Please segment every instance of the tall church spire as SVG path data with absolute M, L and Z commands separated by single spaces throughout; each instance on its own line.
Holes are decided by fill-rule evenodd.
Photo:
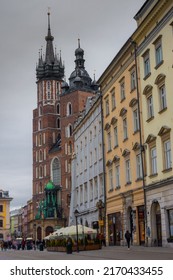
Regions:
M 55 55 L 54 52 L 53 42 L 54 38 L 51 34 L 50 21 L 50 12 L 49 10 L 47 14 L 48 16 L 48 30 L 46 38 L 45 36 L 46 43 L 46 47 L 45 60 L 39 58 L 38 65 L 36 69 L 36 73 L 38 81 L 40 79 L 48 78 L 57 79 L 63 79 L 64 75 L 64 67 L 62 63 L 61 62 L 61 58 L 59 61 L 55 52 Z
M 47 64 L 52 64 L 54 61 L 54 55 L 53 42 L 54 38 L 51 34 L 50 23 L 50 14 L 49 10 L 47 14 L 48 16 L 48 33 L 46 37 L 45 38 L 46 42 L 47 42 L 46 46 L 46 50 L 45 61 Z

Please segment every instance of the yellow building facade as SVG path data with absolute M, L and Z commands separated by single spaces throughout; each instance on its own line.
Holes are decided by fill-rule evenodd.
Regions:
M 144 167 L 142 163 L 141 148 L 140 141 L 141 143 L 141 126 L 139 114 L 138 91 L 137 75 L 138 69 L 136 68 L 134 46 L 129 38 L 122 48 L 107 68 L 98 81 L 102 92 L 103 118 L 104 142 L 105 170 L 106 200 L 106 231 L 107 241 L 109 245 L 120 245 L 124 244 L 124 235 L 126 230 L 130 231 L 132 235 L 133 244 L 143 244 L 145 241 L 145 227 L 144 204 L 143 177 L 143 171 Z
M 138 27 L 136 31 L 133 35 L 133 39 L 137 44 L 137 53 L 138 65 L 140 69 L 140 97 L 142 101 L 143 128 L 143 143 L 145 150 L 146 167 L 145 186 L 147 222 L 147 232 L 148 244 L 152 246 L 172 246 L 173 234 L 173 178 L 172 161 L 173 157 L 172 153 L 173 149 L 173 110 L 172 86 L 173 68 L 173 1 L 170 0 L 156 1 L 147 1 L 135 17 L 137 21 Z
M 11 235 L 10 232 L 10 202 L 12 199 L 9 195 L 8 191 L 6 191 L 0 190 L 0 240 L 7 241 L 8 241 Z

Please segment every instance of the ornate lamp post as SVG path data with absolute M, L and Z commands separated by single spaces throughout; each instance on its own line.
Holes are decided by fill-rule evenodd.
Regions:
M 74 213 L 76 220 L 76 230 L 77 244 L 77 252 L 79 252 L 79 248 L 78 237 L 78 221 L 77 220 L 79 213 L 77 209 L 74 211 Z

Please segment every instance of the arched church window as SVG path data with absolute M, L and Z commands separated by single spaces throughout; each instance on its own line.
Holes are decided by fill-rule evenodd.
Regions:
M 60 162 L 58 158 L 54 158 L 52 164 L 52 180 L 55 185 L 61 185 L 61 166 Z
M 60 128 L 60 118 L 58 118 L 57 121 L 57 128 Z
M 60 115 L 60 104 L 57 104 L 57 114 Z
M 39 106 L 39 116 L 43 115 L 42 114 L 42 106 Z
M 67 105 L 67 116 L 71 115 L 72 113 L 72 104 L 69 102 Z

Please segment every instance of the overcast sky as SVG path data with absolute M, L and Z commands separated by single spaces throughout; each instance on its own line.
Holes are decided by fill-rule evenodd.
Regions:
M 36 100 L 36 78 L 35 71 L 39 50 L 43 45 L 43 53 L 45 50 L 45 37 L 47 34 L 47 15 L 48 7 L 50 7 L 51 19 L 50 17 L 51 29 L 57 51 L 61 50 L 62 59 L 65 63 L 65 73 L 67 82 L 71 73 L 74 69 L 74 52 L 77 47 L 77 39 L 80 38 L 81 46 L 84 50 L 85 66 L 87 71 L 92 79 L 95 70 L 96 79 L 98 79 L 125 42 L 135 30 L 137 26 L 134 16 L 146 0 L 33 0 L 1 0 L 0 3 L 0 189 L 8 190 L 13 200 L 10 205 L 12 209 L 23 206 L 32 196 L 32 110 L 37 107 Z

